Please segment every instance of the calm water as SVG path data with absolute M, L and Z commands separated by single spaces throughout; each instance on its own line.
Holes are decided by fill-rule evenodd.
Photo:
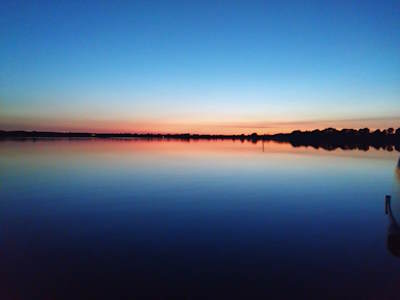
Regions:
M 272 295 L 276 298 L 394 299 L 400 298 L 400 258 L 395 256 L 397 243 L 387 244 L 388 235 L 393 232 L 384 204 L 385 194 L 392 194 L 392 213 L 400 219 L 400 171 L 395 171 L 400 153 L 373 150 L 367 151 L 328 151 L 309 148 L 294 148 L 286 144 L 215 141 L 72 140 L 0 141 L 0 299 L 60 299 L 95 298 L 122 299 L 123 294 L 145 298 L 219 299 L 236 297 L 246 299 Z

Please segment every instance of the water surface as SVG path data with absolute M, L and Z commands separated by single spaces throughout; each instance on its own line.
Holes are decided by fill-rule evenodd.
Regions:
M 400 278 L 400 259 L 396 255 L 396 244 L 387 244 L 390 222 L 384 208 L 384 195 L 392 194 L 393 215 L 400 214 L 400 173 L 396 168 L 400 153 L 372 149 L 368 151 L 322 150 L 302 147 L 294 148 L 287 144 L 231 141 L 210 141 L 82 140 L 62 140 L 0 141 L 0 295 L 2 299 L 27 299 L 120 298 L 124 295 L 155 299 L 174 298 L 197 299 L 237 298 L 262 298 L 273 295 L 277 298 L 394 299 L 399 296 Z

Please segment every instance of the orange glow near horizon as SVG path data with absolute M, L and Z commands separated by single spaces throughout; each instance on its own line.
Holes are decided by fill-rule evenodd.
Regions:
M 143 121 L 109 120 L 91 120 L 71 119 L 67 120 L 61 119 L 40 119 L 26 118 L 22 119 L 8 118 L 3 118 L 0 121 L 0 130 L 24 130 L 72 132 L 123 133 L 181 133 L 204 134 L 250 134 L 254 132 L 258 134 L 263 134 L 286 133 L 295 130 L 308 130 L 321 129 L 332 127 L 339 129 L 346 128 L 363 128 L 367 127 L 371 129 L 384 128 L 392 127 L 396 128 L 400 126 L 400 118 L 390 118 L 335 120 L 286 121 L 223 121 L 219 122 L 213 121 L 199 121 L 195 122 L 183 121 Z

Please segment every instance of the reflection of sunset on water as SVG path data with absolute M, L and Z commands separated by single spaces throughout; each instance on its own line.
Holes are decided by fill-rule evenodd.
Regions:
M 321 148 L 317 149 L 310 146 L 293 147 L 290 143 L 282 143 L 270 141 L 259 141 L 255 142 L 244 140 L 186 140 L 164 139 L 132 139 L 58 139 L 54 140 L 50 139 L 38 139 L 33 142 L 29 140 L 23 141 L 2 141 L 0 151 L 2 155 L 13 155 L 20 152 L 35 154 L 40 156 L 49 153 L 55 155 L 94 154 L 98 154 L 110 152 L 128 155 L 131 153 L 158 153 L 184 155 L 225 155 L 242 155 L 259 153 L 260 155 L 270 153 L 281 154 L 290 153 L 294 154 L 335 156 L 369 158 L 388 158 L 396 157 L 397 151 L 390 152 L 383 150 L 378 150 L 371 147 L 368 151 L 337 149 L 330 151 Z M 19 147 L 19 145 L 24 145 L 24 147 Z
M 309 167 L 323 163 L 327 173 L 330 168 L 338 168 L 338 164 L 347 164 L 354 167 L 366 160 L 371 167 L 383 161 L 393 161 L 398 155 L 396 151 L 389 152 L 372 148 L 368 151 L 352 150 L 343 150 L 339 149 L 332 151 L 310 147 L 294 147 L 288 143 L 221 140 L 181 140 L 112 139 L 36 139 L 38 140 L 12 141 L 2 141 L 0 149 L 0 162 L 9 163 L 13 161 L 25 161 L 21 168 L 26 169 L 52 165 L 63 164 L 68 166 L 91 165 L 94 169 L 101 165 L 111 168 L 118 166 L 122 168 L 134 168 L 145 165 L 146 168 L 157 168 L 164 167 L 173 172 L 176 167 L 180 165 L 190 166 L 194 169 L 209 165 L 217 169 L 235 166 L 239 169 L 246 167 L 257 172 L 261 170 L 267 171 L 272 166 L 278 170 L 297 168 L 306 168 L 305 161 Z M 152 162 L 147 165 L 143 162 Z

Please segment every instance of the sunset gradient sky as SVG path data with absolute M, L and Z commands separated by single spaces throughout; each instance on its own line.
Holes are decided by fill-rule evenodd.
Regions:
M 285 132 L 290 130 L 330 127 L 400 127 L 400 1 L 150 1 L 2 1 L 0 14 L 0 129 L 115 132 L 140 132 L 261 133 Z

